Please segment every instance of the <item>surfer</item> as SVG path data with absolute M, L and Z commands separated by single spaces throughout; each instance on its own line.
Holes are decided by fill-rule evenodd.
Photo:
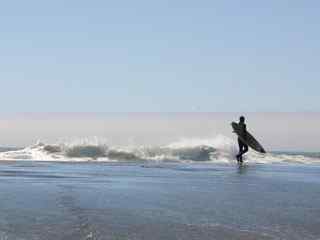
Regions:
M 238 137 L 239 152 L 237 156 L 236 156 L 238 163 L 243 163 L 243 160 L 242 155 L 248 152 L 248 145 L 244 142 Z M 245 117 L 241 116 L 239 120 L 240 120 L 238 125 L 240 129 L 240 134 L 243 139 L 246 140 L 247 136 L 247 133 L 245 121 Z

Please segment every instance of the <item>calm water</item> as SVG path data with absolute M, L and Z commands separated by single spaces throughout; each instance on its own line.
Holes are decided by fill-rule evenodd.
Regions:
M 277 164 L 271 165 L 256 164 L 242 167 L 201 163 L 196 164 L 176 163 L 60 163 L 38 162 L 0 162 L 0 239 L 149 239 L 310 239 L 320 239 L 320 165 L 289 165 Z

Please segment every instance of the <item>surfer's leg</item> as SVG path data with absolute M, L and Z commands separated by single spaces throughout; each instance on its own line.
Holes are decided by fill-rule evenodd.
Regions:
M 243 143 L 242 142 L 241 154 L 239 158 L 241 159 L 239 160 L 241 164 L 242 162 L 243 164 L 243 156 L 242 158 L 243 154 L 246 154 L 244 153 L 248 152 L 248 145 L 247 145 Z
M 239 151 L 238 154 L 237 153 L 236 158 L 238 162 L 240 161 L 240 157 L 242 149 L 242 144 L 239 138 L 238 140 Z
M 239 147 L 239 151 L 240 151 L 238 155 L 238 158 L 237 158 L 240 163 L 243 163 L 243 154 L 245 154 L 248 150 L 248 145 L 241 141 L 243 140 L 239 139 L 238 138 Z
M 248 145 L 245 144 L 243 147 L 243 149 L 242 154 L 246 154 L 244 153 L 248 152 Z
M 241 163 L 242 161 L 243 148 L 244 146 L 243 142 L 239 139 L 238 138 L 239 151 L 238 155 L 235 157 L 237 157 L 237 161 Z
M 247 151 L 248 153 L 249 148 L 248 150 L 248 145 L 247 144 L 243 144 L 241 152 L 240 163 L 243 163 L 242 155 L 246 153 Z
M 239 162 L 242 163 L 243 161 L 242 152 L 239 156 Z

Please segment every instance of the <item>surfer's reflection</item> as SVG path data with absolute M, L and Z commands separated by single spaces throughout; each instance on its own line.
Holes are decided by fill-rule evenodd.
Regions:
M 238 163 L 243 163 L 243 157 L 242 157 L 247 151 L 248 153 L 248 146 L 244 141 L 243 142 L 239 136 L 238 138 L 239 152 L 237 156 L 236 156 Z M 245 119 L 242 115 L 239 120 L 240 120 L 238 125 L 240 130 L 240 135 L 245 141 L 247 137 L 247 132 L 246 128 Z
M 240 166 L 239 164 L 238 171 L 237 170 L 238 174 L 243 175 L 241 174 L 246 174 L 248 169 L 248 166 L 246 165 L 241 164 Z

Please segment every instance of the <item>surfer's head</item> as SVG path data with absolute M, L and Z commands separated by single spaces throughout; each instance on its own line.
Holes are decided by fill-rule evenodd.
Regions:
M 241 123 L 244 123 L 245 121 L 245 117 L 243 116 L 242 115 L 239 119 Z

